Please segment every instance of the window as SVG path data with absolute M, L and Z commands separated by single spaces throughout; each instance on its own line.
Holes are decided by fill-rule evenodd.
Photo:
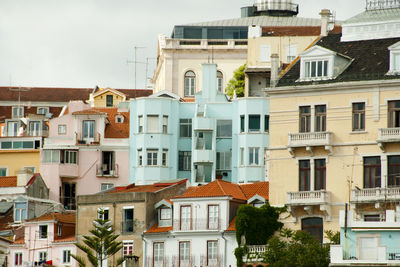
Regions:
M 370 214 L 362 216 L 364 217 L 364 221 L 367 222 L 380 222 L 381 220 L 381 216 L 378 214 Z
M 39 262 L 43 263 L 47 261 L 47 252 L 45 251 L 39 251 Z
M 94 138 L 94 125 L 95 121 L 93 120 L 84 120 L 83 123 L 83 138 L 85 139 Z
M 240 132 L 245 132 L 245 117 L 246 116 L 242 115 L 240 117 Z
M 133 240 L 125 240 L 127 241 L 123 241 L 123 256 L 126 257 L 126 256 L 130 256 L 134 255 L 133 250 L 134 247 Z
M 163 149 L 162 156 L 162 166 L 167 166 L 167 157 L 168 151 L 169 150 Z
M 310 191 L 310 160 L 300 160 L 299 163 L 299 191 Z
M 260 115 L 249 115 L 249 132 L 259 132 L 260 130 Z
M 169 220 L 173 219 L 171 217 L 172 211 L 171 213 L 171 208 L 160 208 L 160 220 Z
M 389 156 L 388 159 L 388 187 L 399 187 L 400 185 L 400 156 Z
M 179 151 L 179 171 L 190 171 L 191 169 L 191 151 Z
M 7 124 L 7 136 L 17 136 L 18 134 L 19 122 L 15 121 L 8 121 Z
M 315 107 L 315 131 L 318 132 L 325 132 L 326 130 L 326 105 L 318 105 L 316 106 Z
M 113 95 L 106 95 L 106 107 L 113 107 Z
M 219 225 L 219 206 L 217 205 L 208 205 L 208 229 L 218 229 Z
M 300 127 L 299 131 L 302 133 L 311 131 L 311 110 L 310 106 L 302 106 L 304 107 L 300 107 Z
M 109 208 L 99 208 L 97 212 L 97 218 L 101 220 L 109 220 Z
M 158 115 L 148 115 L 147 118 L 147 133 L 158 133 L 159 131 L 158 119 Z
M 43 163 L 59 163 L 60 161 L 60 150 L 43 150 Z
M 249 149 L 249 165 L 259 165 L 259 148 L 251 147 Z
M 48 235 L 48 225 L 39 225 L 39 239 L 46 239 Z
M 269 132 L 269 115 L 264 115 L 264 132 Z
M 163 116 L 163 124 L 162 128 L 163 126 L 162 130 L 163 128 L 163 133 L 166 134 L 168 133 L 168 116 Z
M 71 250 L 63 250 L 62 263 L 65 264 L 70 264 L 71 262 Z
M 393 60 L 393 64 L 392 67 L 393 65 L 392 71 L 400 71 L 400 54 L 398 53 L 394 53 L 392 54 L 393 58 L 392 56 Z
M 270 59 L 271 55 L 271 47 L 268 45 L 261 45 L 260 48 L 260 62 L 268 62 L 272 59 Z
M 352 106 L 352 130 L 355 131 L 361 131 L 365 130 L 365 103 L 353 103 Z
M 192 119 L 180 119 L 180 137 L 192 137 Z
M 221 71 L 217 71 L 217 89 L 219 92 L 223 92 L 223 75 Z
M 138 133 L 143 133 L 143 116 L 138 116 Z
M 17 266 L 22 266 L 23 264 L 23 253 L 21 252 L 18 252 L 14 253 L 14 265 Z
M 23 117 L 24 113 L 24 107 L 12 107 L 12 117 L 15 118 Z
M 143 154 L 142 149 L 138 149 L 138 166 L 143 166 Z
M 65 209 L 68 210 L 75 210 L 76 206 L 76 184 L 74 183 L 67 183 L 63 182 L 62 185 L 62 198 L 60 202 L 63 203 Z
M 217 120 L 217 137 L 232 137 L 232 120 Z
M 190 230 L 191 228 L 191 206 L 180 206 L 180 230 Z
M 196 182 L 201 183 L 206 183 L 211 182 L 212 172 L 212 165 L 210 164 L 197 164 L 199 165 L 195 165 L 196 175 Z
M 61 163 L 66 164 L 77 164 L 77 151 L 75 151 L 65 150 L 64 153 L 61 154 Z
M 101 169 L 99 174 L 104 176 L 108 175 L 112 176 L 117 174 L 116 171 L 116 166 L 115 162 L 116 160 L 115 151 L 102 151 L 102 160 Z
M 242 146 L 240 149 L 240 166 L 244 166 L 245 159 L 244 158 L 244 149 Z
M 185 91 L 184 95 L 187 96 L 194 96 L 195 90 L 195 83 L 196 77 L 194 72 L 192 71 L 188 71 L 185 73 L 184 80 L 184 85 Z
M 182 267 L 187 267 L 191 266 L 190 257 L 190 242 L 186 241 L 184 242 L 179 242 L 179 266 Z
M 18 202 L 14 204 L 14 221 L 17 222 L 21 222 L 27 218 L 27 204 L 26 202 L 22 202 L 18 203 Z
M 65 124 L 61 124 L 63 125 L 58 125 L 58 135 L 65 135 L 67 130 L 67 128 Z
M 154 262 L 153 266 L 163 266 L 164 260 L 164 243 L 162 242 L 156 242 L 154 243 L 153 244 L 153 262 Z
M 364 160 L 364 188 L 373 188 L 380 187 L 381 185 L 381 165 L 380 158 L 379 156 L 377 157 L 365 157 Z
M 288 45 L 286 48 L 286 55 L 287 59 L 286 57 L 287 62 L 292 62 L 296 57 L 297 53 L 297 49 L 296 45 Z
M 315 190 L 325 190 L 326 188 L 326 166 L 325 159 L 317 159 L 314 161 L 315 167 L 314 165 L 315 170 L 314 172 L 315 176 L 315 180 L 314 187 Z
M 115 122 L 118 123 L 123 123 L 124 121 L 124 116 L 122 115 L 116 115 L 115 118 Z
M 39 121 L 30 121 L 28 125 L 29 135 L 32 136 L 39 136 L 41 133 L 41 122 Z
M 327 77 L 328 75 L 328 60 L 320 60 L 316 61 L 306 61 L 305 64 L 305 78 L 318 78 Z
M 7 168 L 0 168 L 0 177 L 7 176 Z
M 323 222 L 322 218 L 304 218 L 306 219 L 302 219 L 302 230 L 307 232 L 311 235 L 313 236 L 322 243 L 323 241 Z
M 219 170 L 231 170 L 231 161 L 232 153 L 231 151 L 227 151 L 225 152 L 217 152 L 216 155 L 217 156 L 216 163 L 216 169 Z
M 110 189 L 114 187 L 114 184 L 112 183 L 101 183 L 101 191 L 104 191 Z
M 49 108 L 47 107 L 38 107 L 37 110 L 37 114 L 47 115 L 45 114 L 49 113 Z
M 218 241 L 214 240 L 212 241 L 207 241 L 207 265 L 210 266 L 217 266 L 218 264 Z
M 62 236 L 62 224 L 57 224 L 57 234 L 58 236 Z
M 388 104 L 388 127 L 391 128 L 400 127 L 400 100 L 396 100 L 398 101 L 389 101 Z
M 131 233 L 134 231 L 134 208 L 132 207 L 124 207 L 123 210 L 123 224 L 122 231 L 126 233 L 128 232 Z
M 158 150 L 150 149 L 151 150 L 147 150 L 147 165 L 150 166 L 156 166 L 157 164 L 157 160 Z

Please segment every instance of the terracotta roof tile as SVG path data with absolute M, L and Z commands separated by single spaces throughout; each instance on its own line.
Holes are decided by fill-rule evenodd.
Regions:
M 130 98 L 145 97 L 153 94 L 153 90 L 149 89 L 114 89 L 126 95 L 127 99 Z
M 262 36 L 319 36 L 321 31 L 321 27 L 319 26 L 279 26 L 273 27 L 275 26 L 272 26 L 268 27 L 262 27 Z M 341 33 L 342 27 L 338 25 L 335 25 L 334 29 L 329 33 Z
M 17 185 L 17 176 L 3 176 L 5 177 L 0 177 L 0 187 L 16 187 Z
M 72 115 L 105 115 L 106 113 L 98 111 L 99 110 L 91 109 L 86 109 L 88 110 L 77 111 L 72 113 Z
M 183 102 L 195 102 L 195 99 L 193 98 L 183 98 L 183 100 L 182 98 Z
M 158 227 L 158 222 L 156 222 L 150 229 L 144 232 L 144 233 L 148 234 L 146 233 L 163 233 L 168 232 L 173 230 L 173 227 L 172 226 L 168 227 Z
M 29 101 L 33 102 L 37 101 L 44 102 L 68 102 L 72 100 L 80 100 L 84 101 L 89 99 L 89 95 L 93 90 L 93 88 L 61 88 L 39 87 L 24 87 L 21 89 L 30 89 L 20 93 L 21 101 Z M 11 91 L 10 88 L 16 90 L 20 87 L 0 87 L 0 93 L 2 101 L 18 101 L 18 91 Z
M 166 183 L 168 182 L 162 183 L 156 183 L 152 185 L 135 185 L 134 183 L 127 186 L 118 186 L 113 189 L 105 193 L 116 193 L 137 192 L 156 192 L 162 189 L 176 184 L 180 184 L 184 183 L 188 180 L 187 179 L 183 179 L 175 182 Z
M 17 239 L 12 243 L 16 244 L 24 244 L 25 242 L 24 237 L 20 237 L 22 238 Z
M 230 223 L 228 227 L 225 231 L 229 232 L 236 231 L 235 227 L 236 217 L 237 216 L 235 216 Z
M 54 242 L 54 243 L 63 242 L 71 242 L 76 241 L 76 237 L 75 235 L 71 235 L 69 236 L 55 239 Z
M 129 121 L 130 119 L 129 112 L 118 112 L 118 108 L 94 108 L 94 110 L 105 113 L 108 115 L 108 119 L 109 123 L 106 127 L 105 132 L 105 138 L 129 138 Z M 116 115 L 120 115 L 124 117 L 123 122 L 121 123 L 117 123 L 116 120 Z
M 255 195 L 257 194 L 258 195 L 266 199 L 267 201 L 269 198 L 269 182 L 254 182 L 256 183 L 245 184 L 239 185 L 246 196 L 247 199 L 249 199 Z
M 28 186 L 32 184 L 33 184 L 37 177 L 41 176 L 40 175 L 39 173 L 35 173 L 31 178 L 26 185 Z
M 58 222 L 75 224 L 76 222 L 76 214 L 74 213 L 60 213 L 54 212 L 56 213 L 48 213 L 43 215 L 39 217 L 34 219 L 28 220 L 29 222 L 44 221 L 53 221 L 53 220 Z

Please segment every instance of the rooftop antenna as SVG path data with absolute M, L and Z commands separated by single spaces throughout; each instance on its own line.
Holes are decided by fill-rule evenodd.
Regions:
M 139 49 L 143 49 L 147 47 L 142 47 L 134 46 L 134 59 L 133 61 L 129 61 L 128 59 L 127 64 L 130 63 L 134 63 L 134 89 L 138 89 L 136 87 L 136 80 L 137 82 L 136 76 L 136 72 L 137 68 L 136 64 L 138 63 L 145 64 L 145 62 L 141 62 L 137 61 L 137 50 Z
M 20 99 L 21 95 L 21 92 L 24 92 L 31 91 L 31 88 L 24 88 L 21 87 L 17 88 L 9 88 L 9 91 L 14 92 L 18 92 L 18 112 L 17 117 L 20 118 L 22 114 L 20 112 L 21 103 Z
M 157 58 L 153 58 L 147 57 L 146 60 L 146 64 L 145 62 L 146 66 L 145 81 L 145 88 L 143 89 L 147 89 L 147 82 L 148 76 L 147 78 L 148 74 L 148 71 L 149 59 L 155 59 Z

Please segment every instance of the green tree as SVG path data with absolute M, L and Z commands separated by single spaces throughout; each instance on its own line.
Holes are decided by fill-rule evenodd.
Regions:
M 268 264 L 269 267 L 328 267 L 330 262 L 329 253 L 329 246 L 321 244 L 320 242 L 308 233 L 303 231 L 294 231 L 285 229 L 280 232 L 280 236 L 274 236 L 269 239 L 266 247 L 266 251 L 263 255 L 263 262 Z
M 225 90 L 225 93 L 231 97 L 233 97 L 234 93 L 235 90 L 236 92 L 237 97 L 243 97 L 244 95 L 245 79 L 245 75 L 244 71 L 246 67 L 246 63 L 234 71 L 233 78 L 229 81 Z
M 122 242 L 115 241 L 120 235 L 114 234 L 114 230 L 109 220 L 104 220 L 104 211 L 100 209 L 99 214 L 99 219 L 96 219 L 93 223 L 94 229 L 90 230 L 91 235 L 83 235 L 83 244 L 77 243 L 76 246 L 82 251 L 86 254 L 87 258 L 92 266 L 97 267 L 103 267 L 103 261 L 109 258 L 114 255 L 121 250 L 122 246 Z M 85 267 L 86 263 L 85 259 L 76 255 L 70 255 L 78 262 L 80 267 Z M 117 259 L 116 266 L 121 265 L 125 258 L 121 257 Z

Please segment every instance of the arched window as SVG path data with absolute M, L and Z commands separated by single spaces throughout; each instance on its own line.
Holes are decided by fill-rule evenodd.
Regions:
M 217 89 L 219 92 L 223 92 L 223 75 L 221 71 L 217 71 Z
M 309 233 L 322 243 L 323 241 L 323 219 L 321 218 L 315 217 L 313 218 L 306 218 L 302 219 L 302 230 Z
M 184 82 L 185 92 L 185 96 L 193 96 L 195 92 L 195 84 L 196 76 L 194 72 L 192 71 L 188 71 L 185 73 Z

